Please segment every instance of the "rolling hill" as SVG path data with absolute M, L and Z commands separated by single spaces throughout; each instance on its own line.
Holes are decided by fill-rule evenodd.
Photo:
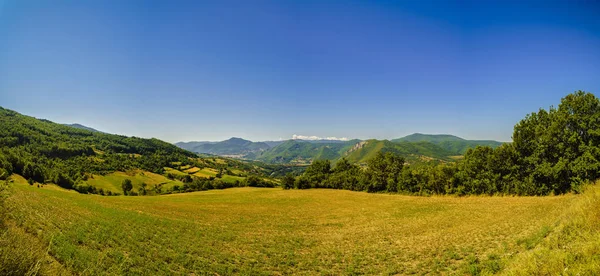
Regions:
M 414 163 L 434 161 L 453 161 L 450 157 L 456 154 L 437 145 L 429 142 L 393 142 L 386 140 L 377 140 L 373 139 L 364 141 L 354 140 L 344 142 L 340 142 L 324 143 L 326 142 L 315 143 L 298 140 L 289 140 L 273 148 L 263 152 L 254 158 L 268 163 L 293 164 L 308 164 L 315 160 L 324 159 L 336 161 L 344 157 L 349 161 L 353 163 L 364 164 L 370 159 L 374 157 L 378 151 L 397 153 L 402 156 L 410 163 Z
M 371 140 L 361 141 L 353 146 L 350 150 L 345 153 L 344 157 L 349 161 L 353 163 L 363 164 L 376 155 L 379 151 L 388 152 L 393 152 L 402 156 L 410 163 L 426 162 L 435 160 L 440 161 L 452 161 L 451 157 L 454 153 L 429 142 L 393 142 L 386 140 L 377 140 L 373 139 Z
M 307 164 L 316 159 L 323 159 L 334 160 L 338 159 L 355 144 L 359 142 L 359 140 L 353 140 L 345 142 L 331 142 L 327 143 L 322 141 L 316 143 L 312 141 L 296 140 L 288 140 L 254 157 L 258 160 L 270 163 L 286 163 Z
M 444 134 L 427 134 L 415 133 L 404 137 L 391 140 L 393 142 L 427 142 L 435 144 L 444 149 L 453 153 L 453 155 L 461 155 L 465 153 L 469 148 L 474 148 L 478 146 L 488 146 L 494 148 L 501 146 L 502 142 L 491 140 L 467 140 L 456 136 Z
M 64 125 L 76 128 L 90 131 L 95 132 L 102 132 L 93 128 L 83 125 L 75 123 L 73 124 L 64 124 Z
M 429 136 L 420 134 L 391 141 L 385 140 L 372 140 L 362 141 L 357 139 L 348 141 L 333 140 L 297 140 L 254 142 L 238 138 L 233 138 L 219 142 L 180 142 L 175 144 L 184 149 L 203 154 L 210 154 L 259 161 L 272 164 L 290 164 L 303 165 L 310 164 L 313 160 L 324 159 L 335 161 L 345 156 L 350 162 L 363 164 L 380 151 L 390 151 L 400 154 L 411 163 L 438 161 L 452 161 L 451 156 L 461 155 L 466 149 L 475 145 L 491 145 L 496 146 L 495 141 L 471 141 L 450 135 Z
M 114 194 L 123 192 L 121 185 L 126 178 L 132 182 L 134 191 L 152 186 L 160 192 L 156 193 L 188 191 L 200 189 L 237 186 L 249 176 L 265 177 L 284 173 L 289 170 L 274 165 L 262 167 L 256 164 L 214 156 L 202 158 L 196 154 L 155 138 L 149 139 L 109 134 L 81 127 L 61 124 L 20 114 L 0 107 L 0 179 L 4 179 L 12 174 L 20 175 L 33 184 L 43 185 L 47 183 L 56 184 L 64 188 L 76 190 L 83 193 Z M 229 143 L 244 146 L 249 142 L 241 139 L 229 139 Z M 200 181 L 195 188 L 189 186 L 196 180 Z M 210 171 L 211 174 L 203 174 L 199 171 Z
M 261 142 L 254 142 L 239 138 L 233 137 L 227 140 L 218 142 L 181 142 L 174 144 L 177 146 L 190 151 L 198 153 L 205 153 L 226 156 L 232 156 L 243 157 L 248 154 L 259 152 L 269 149 L 270 147 L 267 143 Z

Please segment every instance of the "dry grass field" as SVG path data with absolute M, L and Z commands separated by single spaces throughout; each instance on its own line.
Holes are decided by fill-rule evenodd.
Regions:
M 276 188 L 237 188 L 161 196 L 131 197 L 107 197 L 73 193 L 49 186 L 38 188 L 16 180 L 7 203 L 13 228 L 24 232 L 47 250 L 52 267 L 59 263 L 64 271 L 87 275 L 108 274 L 146 275 L 153 274 L 294 274 L 402 274 L 447 273 L 474 274 L 504 271 L 506 264 L 541 243 L 557 226 L 566 207 L 579 197 L 575 195 L 540 197 L 419 197 L 318 189 L 310 190 L 283 190 Z

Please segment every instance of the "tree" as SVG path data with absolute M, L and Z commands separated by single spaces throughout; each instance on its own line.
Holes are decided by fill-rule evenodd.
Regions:
M 291 173 L 287 173 L 289 174 L 286 174 L 282 181 L 282 185 L 283 189 L 290 189 L 294 187 L 294 185 L 295 179 Z
M 541 195 L 549 193 L 564 193 L 578 187 L 580 183 L 600 177 L 600 100 L 592 94 L 581 91 L 577 91 L 562 98 L 558 109 L 551 107 L 548 111 L 541 109 L 536 113 L 529 114 L 514 127 L 513 142 L 517 158 L 518 170 L 515 174 L 521 184 L 517 186 L 516 192 L 520 194 L 532 194 Z
M 334 173 L 337 173 L 347 171 L 354 168 L 355 166 L 352 164 L 344 157 L 338 161 L 337 161 L 333 170 Z
M 381 191 L 386 190 L 392 192 L 396 192 L 397 185 L 399 176 L 400 176 L 405 160 L 398 155 L 392 152 L 384 152 L 379 151 L 376 156 L 368 161 L 368 170 L 367 172 L 370 177 L 371 182 L 368 188 L 369 191 Z
M 124 193 L 124 195 L 126 195 L 130 194 L 130 193 L 133 188 L 133 187 L 132 183 L 130 179 L 124 179 L 122 182 L 122 189 Z
M 314 188 L 319 188 L 328 177 L 331 172 L 331 162 L 328 160 L 314 160 L 310 166 L 309 165 L 304 174 L 309 184 Z
M 297 189 L 306 189 L 310 188 L 310 183 L 308 179 L 303 175 L 296 179 L 296 180 L 294 183 L 294 187 Z
M 164 184 L 160 183 L 162 184 L 154 184 L 154 188 L 153 189 L 155 194 L 162 194 L 162 185 Z
M 139 189 L 138 190 L 138 194 L 141 195 L 146 195 L 147 193 L 147 184 L 143 182 L 142 182 Z

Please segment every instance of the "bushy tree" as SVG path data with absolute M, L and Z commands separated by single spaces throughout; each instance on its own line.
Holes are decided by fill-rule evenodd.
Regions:
M 124 179 L 122 182 L 121 186 L 124 193 L 124 195 L 129 195 L 131 192 L 133 188 L 133 187 L 132 183 L 130 179 Z
M 143 182 L 142 182 L 139 189 L 138 190 L 138 194 L 141 195 L 147 195 L 147 184 Z
M 295 178 L 294 177 L 291 173 L 289 173 L 285 175 L 285 176 L 282 180 L 282 185 L 283 189 L 290 189 L 294 187 Z
M 330 160 L 314 160 L 310 166 L 308 166 L 304 174 L 305 180 L 307 180 L 310 186 L 314 188 L 318 188 L 323 186 L 323 182 L 328 178 L 331 171 L 331 164 Z
M 382 191 L 397 192 L 397 187 L 398 179 L 401 173 L 405 160 L 397 154 L 390 152 L 383 152 L 379 151 L 376 156 L 367 162 L 368 168 L 366 173 L 370 179 L 370 184 L 367 188 L 370 192 Z

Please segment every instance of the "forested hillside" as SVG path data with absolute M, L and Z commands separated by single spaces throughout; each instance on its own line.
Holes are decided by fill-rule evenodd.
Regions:
M 87 130 L 95 132 L 101 132 L 93 128 L 85 126 L 80 124 L 75 123 L 73 124 L 64 124 L 64 125 L 80 129 Z
M 396 151 L 376 151 L 375 156 L 367 161 L 367 167 L 364 171 L 344 159 L 332 167 L 330 161 L 315 161 L 297 180 L 289 177 L 284 182 L 286 188 L 294 187 L 299 188 L 322 187 L 369 191 L 403 192 L 418 194 L 502 194 L 535 195 L 560 194 L 573 191 L 578 192 L 584 183 L 598 179 L 600 175 L 600 100 L 591 93 L 579 91 L 564 97 L 557 108 L 552 107 L 548 110 L 541 109 L 528 115 L 514 127 L 513 143 L 506 143 L 496 148 L 481 146 L 468 150 L 460 161 L 433 165 L 422 164 L 406 166 L 404 157 Z
M 379 151 L 388 152 L 395 152 L 403 156 L 409 163 L 419 163 L 433 161 L 449 162 L 455 160 L 450 158 L 460 154 L 454 149 L 449 150 L 440 145 L 425 141 L 407 142 L 393 142 L 386 140 L 377 140 L 373 139 L 364 141 L 357 140 L 343 141 L 335 141 L 321 140 L 317 141 L 289 140 L 269 144 L 265 142 L 253 142 L 238 138 L 233 138 L 220 142 L 180 142 L 175 144 L 179 147 L 199 153 L 206 153 L 249 160 L 256 160 L 272 164 L 285 164 L 306 165 L 315 160 L 325 159 L 335 162 L 345 156 L 350 162 L 363 165 Z
M 114 135 L 60 124 L 23 115 L 0 107 L 0 179 L 4 179 L 13 174 L 21 175 L 31 183 L 53 183 L 65 188 L 88 193 L 113 194 L 126 192 L 147 194 L 153 188 L 152 193 L 188 191 L 246 185 L 266 185 L 267 181 L 258 177 L 282 174 L 290 170 L 274 166 L 261 167 L 237 161 L 211 157 L 202 159 L 193 153 L 157 139 L 147 139 Z M 257 176 L 247 181 L 249 176 Z
M 243 157 L 249 154 L 262 152 L 270 148 L 270 146 L 263 142 L 254 142 L 239 138 L 234 137 L 227 140 L 218 142 L 181 142 L 174 144 L 177 146 L 190 151 L 198 153 L 205 153 L 219 155 L 234 155 L 239 157 Z
M 304 164 L 309 163 L 313 160 L 322 159 L 334 160 L 337 159 L 353 145 L 359 141 L 355 140 L 344 142 L 321 142 L 317 143 L 299 140 L 289 140 L 280 144 L 269 150 L 255 156 L 254 158 L 261 161 L 272 163 L 291 163 Z
M 389 152 L 402 156 L 407 162 L 415 164 L 431 161 L 451 161 L 453 160 L 449 157 L 456 154 L 446 150 L 434 144 L 427 142 L 399 142 L 395 143 L 387 140 L 376 140 L 372 140 L 362 141 L 351 148 L 344 156 L 349 162 L 359 164 L 366 164 L 369 160 L 373 158 L 380 152 L 384 153 Z
M 172 162 L 185 161 L 189 157 L 194 157 L 194 154 L 157 139 L 145 139 L 107 134 L 76 128 L 26 116 L 10 110 L 0 108 L 0 159 L 1 174 L 4 178 L 12 173 L 19 174 L 38 183 L 52 182 L 67 188 L 72 188 L 75 183 L 84 179 L 86 173 L 101 173 L 113 171 L 122 171 L 137 168 L 153 172 L 158 172 Z
M 455 136 L 451 135 L 441 134 L 436 135 L 428 134 L 415 133 L 401 138 L 391 140 L 394 142 L 427 142 L 435 144 L 442 148 L 455 154 L 464 154 L 468 149 L 477 147 L 478 146 L 487 146 L 495 148 L 501 145 L 502 143 L 497 141 L 489 140 L 468 140 Z

